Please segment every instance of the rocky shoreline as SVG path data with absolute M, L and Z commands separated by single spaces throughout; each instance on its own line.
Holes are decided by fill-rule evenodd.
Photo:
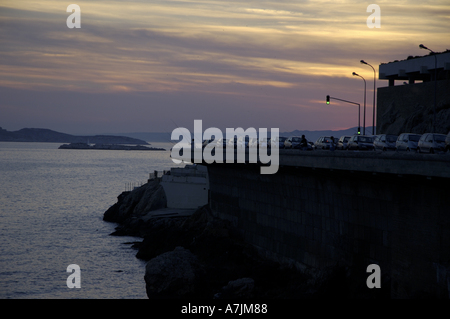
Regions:
M 144 279 L 146 283 L 146 292 L 149 299 L 170 298 L 196 298 L 217 299 L 240 298 L 267 298 L 274 299 L 338 297 L 365 297 L 358 293 L 358 288 L 348 281 L 345 268 L 336 267 L 319 278 L 314 278 L 292 267 L 285 266 L 262 258 L 254 248 L 244 243 L 241 238 L 227 222 L 213 218 L 208 205 L 201 207 L 190 216 L 149 217 L 149 212 L 166 207 L 166 196 L 157 178 L 132 191 L 124 192 L 118 196 L 118 201 L 105 212 L 103 220 L 119 224 L 111 235 L 135 236 L 143 238 L 142 242 L 133 243 L 133 248 L 137 249 L 137 258 L 147 261 Z

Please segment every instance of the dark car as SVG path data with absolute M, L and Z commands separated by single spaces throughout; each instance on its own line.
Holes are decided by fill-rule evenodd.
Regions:
M 350 138 L 350 139 L 348 143 L 348 147 L 347 150 L 373 150 L 373 144 L 374 138 L 373 136 L 361 135 L 355 135 Z
M 394 135 L 383 134 L 375 137 L 373 144 L 375 150 L 380 150 L 384 151 L 393 150 L 393 152 L 396 148 L 396 143 L 398 136 Z
M 445 151 L 448 153 L 450 153 L 450 132 L 449 132 L 446 137 L 445 142 Z
M 445 145 L 446 135 L 442 134 L 425 133 L 425 134 L 421 135 L 423 136 L 419 139 L 417 151 L 420 153 L 425 152 L 433 154 L 436 152 L 441 152 L 445 151 Z

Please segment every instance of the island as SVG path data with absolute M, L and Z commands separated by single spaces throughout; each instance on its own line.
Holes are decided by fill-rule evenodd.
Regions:
M 111 144 L 144 145 L 148 145 L 149 143 L 143 140 L 124 136 L 102 135 L 79 136 L 62 133 L 47 129 L 37 128 L 26 128 L 16 131 L 8 131 L 0 127 L 0 142 L 37 142 L 60 143 L 74 143 Z
M 107 144 L 99 144 L 91 145 L 87 143 L 72 143 L 66 144 L 61 145 L 58 149 L 67 149 L 90 150 L 127 150 L 150 151 L 165 151 L 165 149 L 163 148 L 148 147 L 140 145 L 129 145 Z

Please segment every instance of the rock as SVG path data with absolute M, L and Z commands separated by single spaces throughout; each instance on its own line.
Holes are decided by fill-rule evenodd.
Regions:
M 145 228 L 146 232 L 143 240 L 136 255 L 137 258 L 144 260 L 149 260 L 163 253 L 171 251 L 178 246 L 182 246 L 182 243 L 189 243 L 189 238 L 187 238 L 187 234 L 180 229 L 180 221 L 177 219 L 162 218 L 160 219 L 154 219 L 147 223 Z M 186 238 L 183 242 L 182 238 Z
M 123 192 L 117 197 L 118 201 L 114 204 L 104 213 L 103 218 L 104 221 L 114 222 L 118 222 L 121 221 L 120 215 L 125 215 L 121 211 L 122 202 L 123 202 L 126 197 L 131 193 L 129 192 Z
M 147 186 L 144 191 L 140 199 L 135 207 L 133 211 L 133 215 L 137 217 L 142 215 L 150 211 L 159 209 L 167 207 L 167 201 L 165 193 L 163 187 L 159 183 L 159 179 L 155 179 L 150 182 L 146 184 Z
M 306 281 L 302 274 L 281 269 L 278 263 L 267 261 L 258 254 L 255 248 L 242 241 L 242 234 L 232 227 L 231 223 L 214 217 L 208 205 L 198 208 L 191 216 L 169 217 L 157 217 L 147 218 L 148 211 L 166 207 L 166 196 L 157 178 L 130 192 L 124 192 L 118 196 L 117 202 L 104 213 L 104 220 L 120 223 L 113 235 L 137 236 L 143 238 L 142 242 L 126 242 L 138 250 L 136 257 L 147 262 L 145 269 L 145 278 L 147 295 L 150 299 L 167 298 L 259 298 L 285 298 L 300 297 L 304 295 Z
M 158 179 L 154 179 L 143 185 L 133 190 L 133 191 L 121 193 L 118 197 L 118 201 L 113 205 L 104 213 L 103 220 L 123 224 L 143 216 L 149 211 L 167 207 L 167 202 L 164 190 L 160 184 Z
M 228 282 L 228 284 L 222 288 L 222 293 L 215 296 L 222 298 L 252 298 L 255 285 L 255 281 L 251 278 L 242 278 L 232 281 Z
M 201 278 L 204 272 L 203 267 L 198 260 L 196 256 L 186 249 L 181 247 L 176 247 L 173 251 L 162 254 L 150 260 L 146 265 L 145 275 L 146 289 L 147 295 L 150 299 L 161 298 L 182 298 L 194 296 L 201 291 Z
M 394 101 L 395 98 L 390 96 L 384 105 L 380 105 L 379 112 L 382 112 L 380 123 L 378 123 L 377 132 L 381 132 L 384 134 L 391 134 L 398 135 L 405 132 L 420 134 L 431 132 L 433 128 L 434 110 L 434 102 L 427 105 L 417 101 L 412 101 L 407 109 L 400 101 Z M 450 130 L 450 104 L 442 102 L 436 106 L 436 133 L 447 134 Z
M 171 251 L 178 246 L 182 246 L 192 251 L 191 246 L 198 236 L 203 233 L 207 223 L 208 210 L 207 206 L 200 207 L 200 208 L 190 216 L 177 218 L 157 218 L 148 221 L 143 229 L 143 235 L 144 239 L 140 246 L 136 257 L 144 260 L 148 260 L 155 257 L 160 254 Z

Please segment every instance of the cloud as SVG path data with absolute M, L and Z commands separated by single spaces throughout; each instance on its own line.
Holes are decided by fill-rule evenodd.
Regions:
M 421 54 L 417 44 L 423 42 L 437 51 L 444 50 L 441 39 L 449 37 L 448 22 L 450 15 L 450 6 L 444 1 L 431 1 L 377 2 L 381 8 L 381 29 L 370 29 L 366 26 L 367 4 L 356 1 L 222 1 L 216 0 L 200 1 L 104 1 L 76 1 L 81 8 L 81 29 L 67 29 L 67 4 L 55 0 L 39 1 L 5 1 L 0 6 L 0 86 L 22 90 L 43 91 L 52 94 L 74 92 L 86 96 L 102 96 L 104 114 L 110 111 L 111 123 L 120 123 L 122 119 L 113 119 L 119 113 L 112 110 L 122 107 L 111 96 L 125 96 L 140 105 L 142 95 L 157 96 L 166 103 L 164 107 L 173 111 L 188 109 L 199 115 L 208 110 L 207 104 L 215 100 L 227 101 L 220 104 L 222 108 L 257 113 L 261 123 L 270 123 L 280 110 L 294 114 L 286 119 L 293 130 L 297 124 L 314 126 L 333 125 L 333 121 L 323 120 L 318 102 L 329 92 L 342 93 L 344 98 L 361 100 L 361 86 L 351 74 L 354 70 L 370 81 L 373 77 L 372 69 L 359 63 L 362 58 L 377 67 L 379 63 Z M 214 109 L 214 114 L 232 120 L 223 109 Z M 42 101 L 52 100 L 44 95 L 38 95 Z M 82 103 L 92 104 L 87 98 Z M 385 85 L 382 81 L 378 81 L 379 86 Z M 303 118 L 298 122 L 295 117 Z

